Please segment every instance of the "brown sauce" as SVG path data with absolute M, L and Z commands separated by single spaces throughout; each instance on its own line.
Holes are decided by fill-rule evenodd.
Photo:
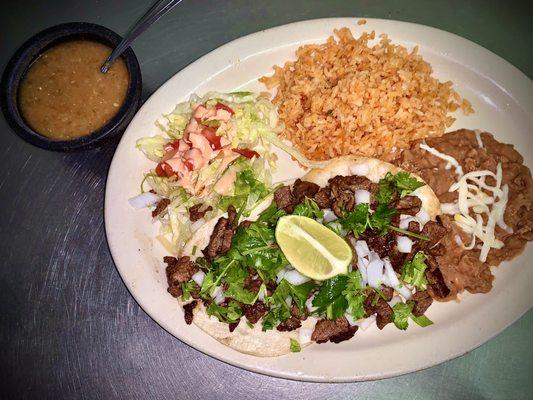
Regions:
M 87 135 L 103 126 L 117 113 L 125 98 L 129 80 L 128 70 L 123 59 L 118 59 L 106 74 L 100 73 L 100 67 L 112 49 L 101 43 L 85 40 L 76 40 L 59 44 L 43 53 L 30 67 L 22 81 L 19 91 L 19 106 L 23 117 L 30 127 L 42 135 L 55 140 L 70 140 Z

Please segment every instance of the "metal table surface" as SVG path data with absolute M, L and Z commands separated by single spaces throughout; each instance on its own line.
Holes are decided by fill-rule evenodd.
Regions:
M 347 384 L 318 384 L 288 381 L 250 373 L 208 357 L 182 343 L 163 330 L 142 311 L 127 291 L 113 264 L 106 242 L 103 224 L 103 199 L 106 174 L 117 143 L 110 143 L 100 149 L 68 154 L 48 152 L 31 146 L 15 136 L 0 118 L 0 398 L 82 399 L 211 399 L 285 398 L 296 399 L 350 398 L 443 399 L 523 399 L 532 397 L 533 353 L 530 338 L 533 326 L 533 311 L 528 313 L 498 336 L 465 356 L 420 372 L 381 381 Z M 533 73 L 533 32 L 525 1 L 468 1 L 304 1 L 188 0 L 139 38 L 134 47 L 143 71 L 145 99 L 169 77 L 202 55 L 224 43 L 254 31 L 298 20 L 336 16 L 364 16 L 404 20 L 433 26 L 459 34 L 488 48 L 511 62 L 531 77 Z M 0 2 L 0 61 L 2 68 L 18 45 L 32 34 L 54 24 L 71 21 L 88 21 L 103 24 L 121 33 L 144 12 L 150 2 L 140 0 L 86 1 L 81 0 L 17 1 Z

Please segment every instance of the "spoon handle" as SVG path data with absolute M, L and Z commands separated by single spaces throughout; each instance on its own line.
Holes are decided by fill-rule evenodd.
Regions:
M 115 60 L 127 49 L 136 38 L 155 22 L 164 15 L 181 2 L 183 0 L 159 0 L 140 18 L 118 45 L 114 49 L 101 67 L 101 72 L 106 73 Z

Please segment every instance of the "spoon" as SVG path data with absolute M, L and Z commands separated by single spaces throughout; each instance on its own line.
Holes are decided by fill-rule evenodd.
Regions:
M 139 19 L 118 45 L 114 49 L 101 67 L 101 72 L 106 73 L 115 61 L 131 44 L 135 39 L 153 24 L 182 1 L 183 0 L 159 0 Z

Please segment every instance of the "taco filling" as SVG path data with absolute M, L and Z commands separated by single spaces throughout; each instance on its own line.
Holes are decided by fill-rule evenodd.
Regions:
M 444 283 L 435 257 L 444 251 L 438 243 L 447 231 L 436 217 L 440 210 L 438 202 L 427 185 L 417 177 L 394 167 L 377 180 L 364 170 L 365 164 L 352 163 L 351 171 L 336 174 L 335 168 L 309 175 L 291 185 L 280 186 L 275 190 L 272 203 L 256 216 L 245 217 L 239 208 L 229 204 L 225 215 L 217 219 L 210 234 L 206 236 L 201 249 L 196 244 L 180 257 L 165 257 L 169 293 L 184 302 L 185 320 L 190 325 L 200 313 L 212 322 L 225 324 L 228 334 L 236 329 L 284 333 L 298 331 L 290 337 L 290 349 L 295 352 L 308 343 L 339 342 L 350 339 L 359 328 L 364 329 L 375 322 L 379 330 L 390 324 L 405 331 L 411 321 L 421 326 L 433 324 L 424 314 L 435 297 L 444 297 L 449 290 Z M 350 247 L 351 259 L 343 272 L 324 280 L 313 279 L 300 272 L 308 266 L 291 265 L 276 239 L 276 230 L 279 220 L 289 215 L 310 219 L 328 229 Z

